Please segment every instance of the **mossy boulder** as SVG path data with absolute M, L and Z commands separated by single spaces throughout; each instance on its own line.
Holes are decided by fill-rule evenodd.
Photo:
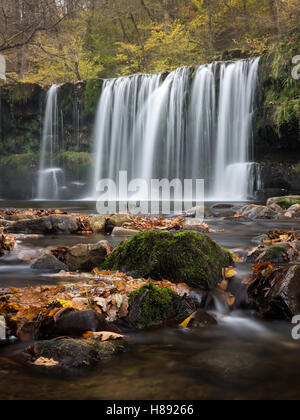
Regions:
M 159 280 L 163 278 L 175 283 L 186 282 L 189 286 L 208 290 L 212 290 L 217 284 L 221 280 L 222 268 L 230 266 L 233 262 L 230 252 L 222 248 L 214 241 L 204 234 L 192 232 L 186 232 L 174 234 L 169 232 L 158 232 L 151 231 L 143 233 L 139 233 L 129 240 L 120 244 L 106 260 L 101 267 L 110 270 L 120 270 L 134 277 L 150 277 L 155 280 Z
M 247 263 L 256 263 L 258 258 L 259 258 L 262 253 L 265 252 L 264 256 L 261 259 L 261 260 L 270 262 L 276 264 L 280 264 L 288 262 L 287 253 L 289 246 L 285 245 L 274 245 L 264 250 L 261 248 L 259 249 L 250 256 L 247 257 Z
M 174 291 L 169 288 L 162 288 L 151 283 L 144 286 L 138 290 L 133 292 L 129 296 L 129 311 L 128 320 L 130 325 L 138 329 L 145 329 L 153 326 L 176 325 L 178 324 L 188 317 L 194 309 L 193 304 L 190 304 L 185 297 L 181 297 Z
M 60 338 L 62 339 L 41 341 L 37 342 L 25 349 L 20 358 L 20 360 L 33 367 L 43 372 L 56 373 L 71 373 L 74 369 L 91 367 L 100 361 L 111 357 L 125 351 L 127 347 L 127 343 L 122 338 L 115 340 L 102 342 L 98 340 L 91 338 L 87 340 L 82 339 Z

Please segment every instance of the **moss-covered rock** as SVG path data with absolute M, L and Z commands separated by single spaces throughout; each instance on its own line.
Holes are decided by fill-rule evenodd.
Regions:
M 169 288 L 162 288 L 151 283 L 144 286 L 138 290 L 131 293 L 129 297 L 129 314 L 128 319 L 130 324 L 136 328 L 141 329 L 148 328 L 152 326 L 159 326 L 168 323 L 178 324 L 190 315 L 191 308 L 187 306 L 185 298 L 180 297 L 177 293 Z
M 91 338 L 87 340 L 81 339 L 73 339 L 61 338 L 63 339 L 40 341 L 36 343 L 24 350 L 23 356 L 27 364 L 31 365 L 44 372 L 51 371 L 49 372 L 71 371 L 74 369 L 90 367 L 100 361 L 111 357 L 126 350 L 127 346 L 126 342 L 122 339 L 102 342 L 98 340 Z
M 279 264 L 286 263 L 288 259 L 287 258 L 287 252 L 289 248 L 287 245 L 275 245 L 263 250 L 264 249 L 259 249 L 250 256 L 247 257 L 247 262 L 250 263 L 256 263 L 258 258 L 259 258 L 262 253 L 265 252 L 264 256 L 260 258 L 262 259 L 261 260 L 270 262 L 275 264 Z
M 151 231 L 138 234 L 129 240 L 119 245 L 103 264 L 101 268 L 112 270 L 120 270 L 135 277 L 149 277 L 159 280 L 163 278 L 176 283 L 184 282 L 193 287 L 209 290 L 214 288 L 221 278 L 222 268 L 232 265 L 233 261 L 231 254 L 226 250 L 221 247 L 207 236 L 201 233 L 187 232 L 175 234 L 168 232 L 157 232 Z

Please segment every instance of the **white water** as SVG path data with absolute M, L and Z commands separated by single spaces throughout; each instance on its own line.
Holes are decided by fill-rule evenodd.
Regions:
M 251 186 L 249 182 L 251 171 L 251 164 L 249 161 L 251 154 L 252 127 L 256 88 L 258 79 L 258 69 L 259 59 L 249 61 L 241 61 L 227 65 L 222 63 L 220 78 L 220 91 L 216 151 L 214 188 L 212 194 L 219 200 L 240 200 L 247 199 L 251 192 Z
M 55 161 L 59 146 L 58 117 L 58 109 L 57 98 L 58 86 L 54 84 L 49 90 L 47 94 L 47 98 L 43 128 L 42 145 L 41 150 L 39 174 L 38 175 L 38 185 L 37 200 L 48 200 L 57 199 L 59 196 L 59 178 L 63 172 L 61 168 L 56 168 Z
M 98 107 L 95 131 L 95 162 L 91 185 L 91 196 L 96 197 L 96 184 L 100 179 L 109 178 L 117 181 L 119 171 L 127 170 L 129 179 L 140 178 L 147 180 L 167 178 L 171 180 L 175 178 L 188 179 L 205 178 L 207 199 L 222 200 L 246 200 L 252 197 L 255 191 L 256 167 L 253 163 L 252 140 L 252 130 L 259 59 L 203 66 L 198 68 L 193 78 L 191 68 L 181 68 L 171 73 L 163 80 L 161 75 L 141 75 L 108 80 L 104 84 Z

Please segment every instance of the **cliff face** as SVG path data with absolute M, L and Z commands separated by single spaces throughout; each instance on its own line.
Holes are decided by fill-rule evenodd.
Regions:
M 260 83 L 257 114 L 254 131 L 255 149 L 255 159 L 262 164 L 262 180 L 264 189 L 283 188 L 288 192 L 300 192 L 300 133 L 299 129 L 300 123 L 300 81 L 293 78 L 292 73 L 293 67 L 292 58 L 300 53 L 300 33 L 292 32 L 283 37 L 269 54 L 265 54 L 261 60 L 259 74 Z

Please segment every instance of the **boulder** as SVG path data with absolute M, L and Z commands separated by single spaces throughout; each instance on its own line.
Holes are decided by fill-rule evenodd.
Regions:
M 198 207 L 194 207 L 186 211 L 182 214 L 184 217 L 191 218 L 196 218 L 196 216 L 202 214 L 203 210 L 203 208 L 200 206 L 196 206 Z M 214 217 L 214 213 L 206 206 L 204 206 L 204 215 L 205 218 L 209 218 Z
M 123 338 L 107 341 L 100 341 L 92 337 L 88 339 L 73 339 L 63 338 L 55 340 L 39 341 L 25 349 L 22 356 L 27 365 L 34 367 L 43 372 L 50 372 L 48 373 L 58 372 L 62 373 L 66 371 L 71 373 L 73 369 L 86 368 L 94 365 L 100 361 L 111 357 L 126 350 L 127 344 Z
M 106 226 L 106 233 L 110 234 L 116 226 L 117 227 L 124 227 L 122 226 L 126 223 L 132 223 L 132 222 L 134 219 L 133 215 L 129 214 L 123 214 L 119 213 L 121 214 L 115 214 L 111 216 L 107 219 Z
M 128 237 L 133 236 L 141 232 L 136 230 L 130 229 L 128 229 L 120 227 L 115 227 L 112 232 L 112 235 L 117 236 L 124 237 Z
M 185 232 L 196 232 L 207 233 L 207 229 L 204 227 L 202 223 L 194 221 L 187 221 L 184 225 L 182 230 Z
M 199 309 L 193 316 L 190 321 L 188 325 L 189 328 L 203 328 L 209 326 L 214 326 L 218 325 L 218 323 L 216 319 L 211 315 L 209 313 Z
M 92 217 L 89 219 L 89 222 L 93 232 L 96 233 L 104 233 L 105 231 L 106 221 L 106 217 L 101 215 L 97 215 Z
M 262 249 L 263 248 L 261 248 L 257 250 L 251 255 L 247 257 L 246 262 L 249 263 L 253 263 L 253 264 L 257 262 L 259 256 L 265 253 L 263 257 L 259 260 L 270 262 L 276 264 L 280 264 L 288 262 L 287 253 L 288 249 L 289 251 L 289 246 L 285 245 L 275 245 L 270 247 Z
M 179 324 L 193 313 L 195 309 L 192 301 L 188 301 L 186 297 L 181 297 L 174 291 L 169 288 L 161 288 L 151 283 L 148 285 L 144 286 L 138 290 L 131 293 L 129 297 L 129 314 L 127 318 L 129 325 L 137 329 L 144 329 L 152 327 L 175 326 Z
M 77 232 L 79 229 L 79 218 L 74 216 L 66 215 L 54 215 L 50 216 L 38 218 L 32 220 L 28 219 L 23 220 L 14 222 L 13 224 L 6 228 L 6 231 L 10 233 L 39 234 L 64 233 L 69 234 Z
M 247 205 L 242 208 L 241 207 L 240 214 L 243 216 L 253 220 L 258 219 L 274 219 L 277 215 L 277 213 L 269 208 L 269 207 L 265 206 L 250 204 L 252 205 Z
M 295 211 L 299 212 L 300 210 L 300 204 L 295 204 L 291 206 L 288 210 L 289 211 Z
M 288 268 L 283 268 L 275 272 L 271 282 L 270 280 L 266 286 L 264 277 L 249 285 L 248 290 L 248 294 L 255 304 L 261 315 L 278 319 L 284 319 L 291 320 L 296 315 L 300 314 L 300 265 L 295 265 Z
M 32 269 L 37 270 L 44 270 L 52 272 L 59 272 L 63 270 L 68 272 L 68 267 L 54 256 L 50 254 L 45 254 L 36 260 L 31 266 Z
M 222 248 L 214 241 L 204 234 L 192 232 L 183 232 L 174 234 L 169 232 L 160 232 L 148 231 L 150 232 L 139 233 L 132 238 L 118 246 L 102 265 L 101 268 L 109 270 L 118 270 L 137 278 L 142 277 L 150 277 L 155 280 L 160 280 L 163 278 L 175 283 L 186 283 L 192 287 L 212 290 L 222 278 L 222 269 L 233 264 L 232 256 L 229 251 Z
M 107 241 L 101 241 L 96 244 L 80 244 L 73 247 L 69 249 L 65 255 L 65 264 L 68 266 L 70 271 L 83 271 L 90 272 L 96 267 L 100 266 L 104 261 L 107 256 L 111 253 L 111 247 Z
M 46 339 L 64 336 L 71 337 L 82 337 L 86 332 L 90 331 L 94 332 L 107 331 L 119 333 L 119 331 L 115 326 L 107 322 L 104 317 L 94 310 L 88 310 L 76 311 L 71 308 L 63 308 L 54 316 L 55 317 L 45 321 L 45 323 L 40 326 L 38 334 L 38 339 Z
M 286 209 L 295 204 L 300 204 L 300 196 L 298 195 L 286 195 L 288 196 L 275 197 L 269 198 L 267 201 L 267 206 L 269 207 L 274 204 L 276 204 L 280 206 L 282 208 L 286 208 Z

